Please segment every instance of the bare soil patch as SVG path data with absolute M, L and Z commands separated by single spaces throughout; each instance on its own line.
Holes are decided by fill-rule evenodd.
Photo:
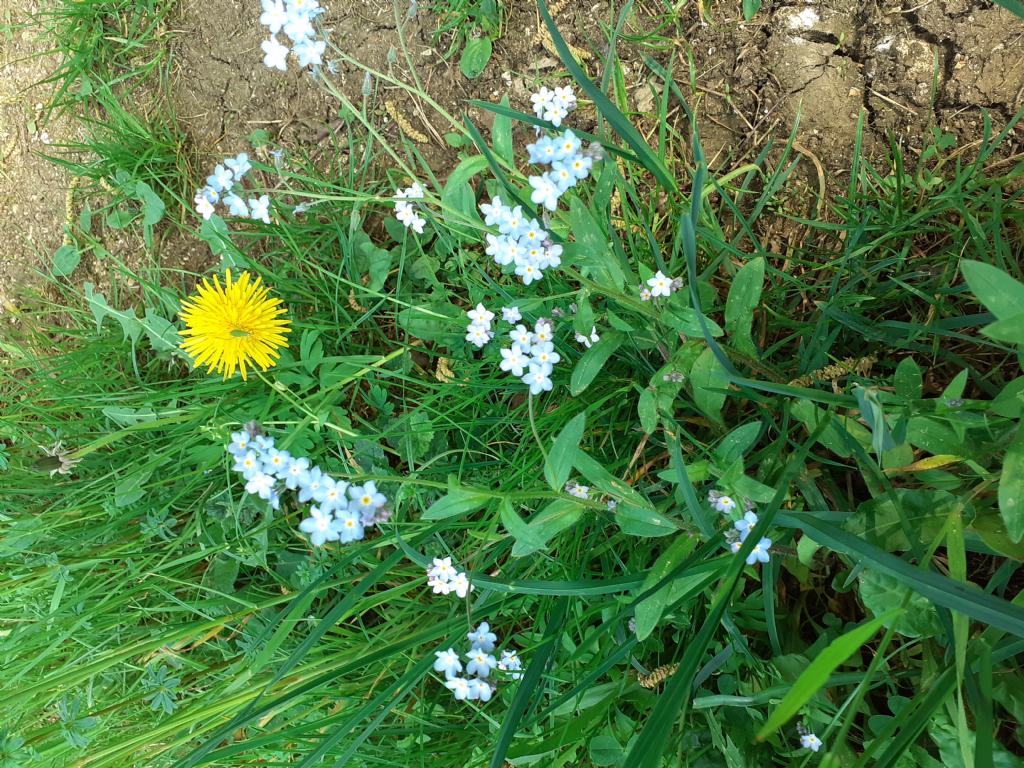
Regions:
M 663 3 L 639 3 L 624 32 L 639 37 L 661 21 L 659 45 L 642 47 L 624 40 L 618 46 L 634 108 L 639 112 L 652 105 L 642 56 L 651 54 L 685 85 L 688 53 L 695 63 L 697 94 L 692 103 L 711 164 L 722 169 L 750 159 L 768 138 L 784 139 L 799 114 L 799 141 L 831 181 L 841 181 L 850 164 L 858 115 L 865 110 L 865 152 L 876 156 L 886 151 L 890 133 L 911 153 L 920 152 L 933 126 L 955 134 L 961 147 L 980 140 L 983 109 L 1000 129 L 1021 106 L 1024 98 L 1024 21 L 984 0 L 903 0 L 900 6 L 874 0 L 807 0 L 766 3 L 752 22 L 742 22 L 736 1 L 683 4 L 678 17 L 665 19 Z M 283 143 L 329 150 L 331 133 L 339 124 L 336 103 L 307 72 L 280 73 L 263 67 L 258 3 L 247 0 L 181 0 L 171 31 L 171 102 L 199 155 L 210 160 L 244 149 L 247 135 L 264 128 Z M 52 88 L 38 85 L 57 63 L 33 18 L 42 7 L 37 0 L 0 0 L 0 194 L 0 300 L 62 242 L 69 178 L 41 155 L 72 136 L 74 128 L 67 120 L 39 121 Z M 538 34 L 539 18 L 531 0 L 504 2 L 505 26 L 490 63 L 479 78 L 468 81 L 432 38 L 436 20 L 422 10 L 410 20 L 388 0 L 327 1 L 324 22 L 333 43 L 358 62 L 411 84 L 418 78 L 425 91 L 448 112 L 459 117 L 469 99 L 497 100 L 508 94 L 514 107 L 529 109 L 528 92 L 561 66 Z M 402 88 L 374 81 L 366 108 L 389 140 L 412 137 L 425 160 L 442 179 L 457 154 L 441 137 L 448 127 L 426 104 Z M 557 22 L 569 43 L 592 54 L 583 66 L 597 78 L 620 1 L 585 4 L 555 3 Z M 175 233 L 160 246 L 163 263 L 201 270 L 208 256 L 205 244 Z M 339 60 L 328 77 L 353 103 L 363 104 L 364 70 Z M 1003 157 L 1022 152 L 1024 129 L 1018 126 L 1003 149 Z M 573 120 L 591 129 L 594 115 L 583 109 Z M 479 110 L 470 112 L 486 133 L 491 116 Z M 396 125 L 396 114 L 404 120 L 418 138 Z
M 933 126 L 956 135 L 960 147 L 982 138 L 982 110 L 987 110 L 998 131 L 1024 103 L 1024 21 L 986 1 L 938 0 L 922 3 L 905 0 L 900 6 L 873 0 L 809 0 L 767 4 L 751 23 L 720 16 L 702 23 L 694 11 L 687 39 L 692 48 L 703 98 L 697 113 L 708 152 L 724 164 L 751 155 L 767 136 L 785 137 L 799 114 L 801 143 L 819 158 L 830 175 L 848 170 L 861 109 L 865 111 L 865 150 L 870 156 L 885 151 L 890 133 L 911 153 L 919 152 Z M 1024 133 L 1018 125 L 1003 154 L 1020 153 Z M 717 5 L 713 11 L 729 13 L 731 6 Z
M 69 139 L 75 128 L 69 120 L 60 118 L 44 121 L 52 86 L 37 85 L 54 70 L 58 61 L 56 56 L 47 52 L 52 45 L 33 21 L 41 6 L 34 0 L 0 0 L 0 212 L 0 312 L 7 307 L 32 270 L 40 266 L 62 242 L 65 218 L 65 203 L 70 181 L 66 171 L 43 157 L 55 152 L 55 146 Z

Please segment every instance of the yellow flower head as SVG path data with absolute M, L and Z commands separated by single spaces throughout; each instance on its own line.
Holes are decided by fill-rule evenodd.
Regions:
M 281 317 L 285 312 L 280 299 L 268 297 L 269 288 L 261 286 L 259 276 L 252 281 L 248 272 L 243 271 L 237 281 L 232 282 L 231 270 L 227 270 L 223 288 L 217 276 L 213 277 L 213 285 L 205 278 L 196 295 L 183 302 L 180 315 L 186 326 L 183 334 L 186 338 L 180 346 L 191 356 L 196 367 L 205 365 L 211 372 L 223 373 L 224 379 L 234 375 L 236 368 L 240 370 L 243 380 L 247 378 L 246 364 L 257 365 L 264 371 L 276 364 L 279 353 L 276 348 L 286 345 L 290 321 Z

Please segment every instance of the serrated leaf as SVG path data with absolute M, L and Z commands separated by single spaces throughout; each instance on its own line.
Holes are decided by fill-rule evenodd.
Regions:
M 586 414 L 580 413 L 568 422 L 556 439 L 547 455 L 547 459 L 544 466 L 544 475 L 550 487 L 557 491 L 562 490 L 569 478 L 585 428 Z
M 156 351 L 169 351 L 177 354 L 181 353 L 180 346 L 182 339 L 176 326 L 165 318 L 157 314 L 152 310 L 147 308 L 143 319 L 141 323 L 146 333 L 152 347 Z
M 218 215 L 214 215 L 209 219 L 203 221 L 198 231 L 199 238 L 208 244 L 213 255 L 219 257 L 233 259 L 238 253 L 231 239 L 229 229 L 224 219 Z M 234 266 L 232 263 L 225 266 Z
M 131 339 L 133 345 L 137 342 L 143 331 L 143 326 L 134 312 L 118 310 L 110 306 L 102 293 L 95 292 L 92 283 L 84 283 L 85 298 L 97 323 L 97 331 L 101 330 L 104 319 L 109 316 L 115 319 L 121 325 L 125 341 Z
M 121 508 L 125 507 L 142 498 L 146 492 L 143 486 L 150 476 L 151 472 L 147 471 L 141 471 L 132 474 L 117 483 L 114 490 L 114 503 L 116 507 Z
M 120 406 L 110 406 L 102 409 L 102 413 L 121 427 L 128 427 L 143 423 L 155 421 L 160 416 L 151 408 L 143 408 L 139 409 Z

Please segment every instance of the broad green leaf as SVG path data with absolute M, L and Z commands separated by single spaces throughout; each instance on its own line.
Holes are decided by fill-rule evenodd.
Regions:
M 705 327 L 712 337 L 717 338 L 724 335 L 725 331 L 712 319 L 700 314 L 691 307 L 666 307 L 662 312 L 662 319 L 675 330 L 688 336 L 700 338 L 704 335 Z
M 512 120 L 506 115 L 496 113 L 491 129 L 491 136 L 493 148 L 496 155 L 505 161 L 511 166 L 515 161 L 512 131 Z M 500 102 L 502 106 L 509 107 L 508 96 L 503 96 Z
M 483 229 L 483 223 L 476 208 L 476 196 L 469 182 L 472 178 L 488 168 L 488 160 L 482 155 L 475 155 L 462 160 L 447 178 L 440 195 L 443 215 L 450 228 L 464 236 L 472 236 L 475 230 Z
M 513 556 L 520 556 L 538 551 L 544 548 L 546 542 L 538 533 L 536 529 L 531 529 L 519 516 L 515 511 L 510 501 L 503 499 L 500 505 L 500 518 L 502 523 L 511 536 L 515 539 Z M 515 547 L 519 547 L 519 554 L 515 554 Z
M 460 308 L 448 303 L 434 303 L 429 305 L 408 307 L 398 312 L 396 317 L 398 324 L 414 338 L 450 345 L 458 344 L 464 331 L 460 329 L 460 322 L 464 324 L 464 313 Z
M 615 288 L 620 288 L 625 285 L 626 278 L 621 266 L 609 246 L 607 235 L 586 205 L 579 197 L 572 196 L 569 203 L 569 226 L 573 236 L 573 243 L 567 245 L 568 256 L 579 266 L 584 275 L 590 276 L 599 283 Z
M 623 748 L 611 733 L 606 732 L 596 736 L 590 741 L 588 749 L 592 764 L 596 766 L 619 766 L 626 754 Z
M 654 512 L 654 508 L 651 502 L 625 482 L 615 477 L 596 460 L 582 450 L 575 452 L 574 464 L 577 470 L 597 489 L 612 496 L 618 501 L 624 501 L 638 507 Z
M 446 495 L 432 504 L 422 515 L 423 520 L 439 520 L 461 515 L 478 510 L 487 504 L 492 499 L 491 495 L 454 486 Z
M 570 385 L 570 393 L 574 396 L 578 395 L 588 387 L 601 371 L 607 361 L 622 344 L 626 338 L 618 332 L 611 332 L 606 334 L 590 348 L 586 350 L 577 363 L 571 376 Z
M 739 426 L 724 437 L 715 449 L 715 457 L 723 464 L 729 464 L 739 459 L 749 451 L 757 441 L 763 426 L 761 420 Z
M 73 273 L 81 261 L 81 255 L 76 245 L 72 244 L 69 244 L 60 246 L 54 253 L 52 263 L 51 271 L 54 276 L 61 277 L 66 277 Z
M 809 434 L 814 434 L 823 420 L 830 419 L 830 423 L 818 435 L 817 442 L 840 457 L 849 458 L 852 454 L 852 449 L 847 443 L 846 433 L 865 450 L 869 450 L 871 446 L 871 433 L 855 419 L 847 416 L 838 416 L 823 409 L 808 400 L 798 400 L 790 406 L 790 413 L 801 422 Z
M 1000 320 L 987 326 L 982 329 L 982 333 L 994 339 L 1013 344 L 1024 344 L 1024 311 Z
M 1000 514 L 1006 526 L 1008 537 L 1015 543 L 1020 542 L 1024 535 L 1024 429 L 1018 428 L 1017 436 L 1009 448 L 1004 458 L 998 489 L 998 501 Z
M 758 732 L 756 738 L 762 740 L 786 723 L 823 687 L 833 671 L 843 663 L 875 635 L 885 622 L 894 620 L 901 611 L 895 608 L 883 615 L 862 624 L 834 640 L 822 651 L 816 657 L 795 682 Z
M 1024 285 L 1013 278 L 1003 270 L 995 266 L 972 260 L 962 260 L 960 264 L 961 270 L 971 290 L 983 305 L 1001 321 L 1019 314 L 1024 306 Z
M 729 388 L 729 376 L 709 346 L 700 355 L 694 363 L 690 373 L 690 380 L 693 390 L 693 395 L 695 403 L 700 410 L 713 421 L 717 423 L 722 423 L 721 412 L 725 402 L 726 396 L 725 390 Z
M 493 45 L 490 37 L 483 36 L 476 38 L 472 38 L 467 41 L 460 58 L 460 69 L 465 77 L 469 79 L 474 79 L 481 75 L 491 58 Z
M 641 425 L 645 433 L 649 434 L 653 433 L 657 426 L 658 422 L 657 399 L 657 393 L 651 389 L 646 389 L 641 392 L 638 401 L 638 413 Z
M 584 433 L 586 418 L 585 412 L 576 415 L 573 419 L 569 421 L 555 440 L 548 454 L 544 467 L 544 475 L 550 487 L 557 491 L 561 491 L 568 480 Z
M 734 346 L 739 350 L 753 357 L 757 356 L 758 352 L 752 338 L 753 313 L 759 304 L 764 282 L 765 264 L 763 257 L 758 257 L 743 265 L 734 278 L 728 294 L 725 311 L 726 329 Z
M 894 376 L 894 383 L 897 396 L 905 400 L 913 400 L 922 398 L 923 384 L 923 378 L 920 368 L 910 356 L 901 360 L 896 369 Z
M 991 410 L 998 415 L 1011 419 L 1020 419 L 1024 414 L 1024 377 L 1018 377 L 1007 384 L 994 399 L 990 405 Z
M 548 541 L 559 533 L 575 524 L 580 518 L 584 511 L 582 505 L 570 499 L 556 499 L 542 509 L 526 524 L 531 533 L 527 538 L 528 543 L 524 543 L 517 539 L 512 550 L 512 557 L 520 557 L 546 548 Z
M 165 205 L 163 201 L 148 184 L 142 181 L 136 181 L 136 196 L 141 200 L 143 217 L 142 222 L 144 226 L 152 226 L 159 222 L 163 217 L 165 212 Z
M 656 537 L 668 535 L 679 529 L 677 524 L 646 505 L 639 506 L 626 501 L 618 503 L 614 513 L 615 520 L 623 532 L 628 535 L 644 537 Z
M 231 596 L 235 591 L 234 585 L 239 573 L 240 562 L 236 557 L 231 557 L 224 553 L 218 553 L 212 560 L 203 576 L 204 584 L 216 591 Z
M 940 633 L 941 629 L 935 608 L 926 598 L 912 592 L 894 577 L 874 570 L 869 567 L 861 570 L 858 576 L 858 593 L 865 606 L 875 616 L 883 615 L 894 606 L 901 605 L 903 601 L 909 598 L 906 609 L 895 621 L 895 631 L 904 636 L 913 638 L 932 637 Z M 892 622 L 887 620 L 886 624 L 887 628 Z
M 122 229 L 127 227 L 136 219 L 138 215 L 137 211 L 131 210 L 116 210 L 107 215 L 105 221 L 107 226 L 112 229 Z
M 658 558 L 639 591 L 644 592 L 652 588 L 671 573 L 677 566 L 691 554 L 697 543 L 697 537 L 681 534 L 672 543 Z M 673 602 L 673 582 L 669 582 L 652 595 L 638 603 L 635 608 L 636 632 L 637 640 L 644 641 L 657 625 L 666 606 Z

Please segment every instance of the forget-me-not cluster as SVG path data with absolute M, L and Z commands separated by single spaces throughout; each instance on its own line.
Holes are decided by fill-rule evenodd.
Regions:
M 532 331 L 523 324 L 517 324 L 508 334 L 512 346 L 502 348 L 500 352 L 502 359 L 499 365 L 500 369 L 518 378 L 529 387 L 530 395 L 538 395 L 542 392 L 551 390 L 553 386 L 551 377 L 554 367 L 561 359 L 554 347 L 552 322 L 545 318 L 538 318 Z
M 542 87 L 530 96 L 534 111 L 538 118 L 549 121 L 556 127 L 560 126 L 564 118 L 576 107 L 577 101 L 571 86 L 553 88 Z
M 465 340 L 478 348 L 485 346 L 494 336 L 491 323 L 496 314 L 485 308 L 482 304 L 478 303 L 476 308 L 466 313 L 470 321 L 467 326 Z
M 442 595 L 455 594 L 460 598 L 464 598 L 475 589 L 469 580 L 465 572 L 459 570 L 453 565 L 450 557 L 444 558 L 434 558 L 431 566 L 426 569 L 427 583 L 434 593 Z
M 662 271 L 658 270 L 653 276 L 646 281 L 646 285 L 641 284 L 640 289 L 640 298 L 644 301 L 648 301 L 661 297 L 667 298 L 675 291 L 681 289 L 682 281 L 678 278 L 674 278 L 664 275 Z
M 215 166 L 214 171 L 206 178 L 206 184 L 196 195 L 194 199 L 196 211 L 207 221 L 215 213 L 217 204 L 223 205 L 229 215 L 252 219 L 270 223 L 269 209 L 270 203 L 269 196 L 265 194 L 257 198 L 243 199 L 244 191 L 241 187 L 242 178 L 252 169 L 247 153 L 243 152 Z
M 314 24 L 315 19 L 326 10 L 320 6 L 319 0 L 262 0 L 262 12 L 259 22 L 269 30 L 270 38 L 261 44 L 265 66 L 287 72 L 287 59 L 290 52 L 295 55 L 300 67 L 315 67 L 321 65 L 326 48 L 326 41 L 318 38 L 318 32 Z M 281 32 L 290 43 L 290 47 L 277 39 Z
M 731 497 L 714 490 L 708 492 L 708 500 L 715 510 L 730 518 L 734 527 L 726 532 L 726 539 L 729 549 L 734 553 L 738 552 L 742 545 L 758 522 L 758 516 L 749 500 L 745 502 L 740 517 L 740 505 Z M 747 556 L 746 561 L 747 565 L 753 565 L 758 562 L 767 563 L 770 558 L 769 551 L 773 541 L 767 537 L 762 537 Z
M 486 235 L 486 251 L 500 267 L 510 267 L 526 286 L 541 279 L 545 269 L 556 267 L 561 265 L 562 246 L 553 242 L 540 222 L 524 213 L 521 206 L 507 206 L 498 195 L 489 203 L 480 204 L 480 209 L 488 226 L 495 226 L 498 230 L 497 234 L 490 233 Z
M 395 216 L 407 229 L 411 228 L 416 234 L 422 234 L 426 220 L 418 214 L 416 204 L 412 201 L 424 199 L 424 187 L 416 181 L 411 186 L 397 190 L 394 196 L 395 202 Z
M 549 211 L 556 210 L 560 196 L 589 176 L 595 158 L 591 149 L 582 149 L 581 142 L 570 129 L 559 136 L 540 136 L 535 143 L 526 145 L 530 163 L 550 166 L 550 170 L 540 175 L 532 175 L 527 179 L 532 189 L 531 200 L 534 204 L 541 205 Z
M 488 622 L 482 622 L 466 635 L 471 647 L 469 651 L 461 656 L 451 647 L 435 652 L 434 670 L 445 675 L 445 687 L 451 690 L 456 700 L 473 700 L 488 701 L 492 696 L 496 686 L 490 674 L 495 670 L 505 672 L 511 680 L 521 679 L 522 662 L 515 650 L 502 650 L 499 659 L 493 655 L 497 642 L 497 636 L 490 628 Z
M 366 529 L 385 521 L 390 514 L 386 497 L 378 491 L 373 480 L 358 486 L 335 479 L 304 457 L 294 457 L 288 451 L 275 448 L 275 438 L 244 429 L 232 434 L 228 451 L 235 461 L 233 469 L 245 479 L 245 490 L 267 501 L 274 510 L 279 509 L 282 491 L 295 490 L 299 503 L 310 503 L 309 516 L 302 520 L 298 528 L 309 537 L 313 546 L 320 547 L 330 540 L 345 543 L 363 539 Z

